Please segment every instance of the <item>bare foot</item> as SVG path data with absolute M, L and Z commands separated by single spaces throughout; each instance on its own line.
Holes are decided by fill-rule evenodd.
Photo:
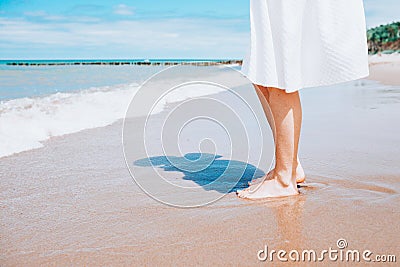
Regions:
M 304 170 L 301 165 L 302 164 L 298 164 L 295 175 L 296 177 L 296 182 L 297 184 L 304 183 L 306 179 Z M 272 170 L 265 175 L 265 176 L 258 178 L 254 179 L 247 183 L 251 186 L 252 185 L 258 184 L 265 180 L 268 180 L 268 178 L 272 179 L 271 176 L 274 170 Z
M 305 173 L 303 168 L 301 164 L 300 165 L 299 161 L 297 166 L 295 176 L 296 174 L 296 183 L 304 183 L 306 179 Z
M 252 185 L 247 188 L 243 190 L 237 191 L 238 197 L 246 199 L 260 199 L 274 197 L 281 197 L 295 195 L 299 194 L 297 188 L 292 185 L 286 186 L 280 181 L 276 175 L 274 179 L 267 179 L 260 183 Z
M 274 171 L 275 170 L 272 170 L 267 173 L 267 174 L 262 177 L 254 179 L 249 182 L 248 183 L 249 186 L 261 183 L 262 182 L 265 180 L 269 180 L 273 179 L 272 175 Z

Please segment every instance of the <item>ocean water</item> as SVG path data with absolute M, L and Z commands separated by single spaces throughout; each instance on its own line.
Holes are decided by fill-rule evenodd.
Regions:
M 92 88 L 98 88 L 130 84 L 134 84 L 139 85 L 150 76 L 164 67 L 158 66 L 113 66 L 109 65 L 99 66 L 95 65 L 83 66 L 82 65 L 74 66 L 11 66 L 0 63 L 0 100 L 7 100 L 19 98 L 34 97 L 39 97 L 57 93 L 61 93 L 79 91 Z
M 7 65 L 5 61 L 0 61 L 0 158 L 31 149 L 43 147 L 43 142 L 53 137 L 73 133 L 92 128 L 107 126 L 123 118 L 130 102 L 142 83 L 155 74 L 168 67 L 161 65 L 142 66 L 134 65 L 63 65 L 29 66 Z M 375 82 L 361 80 L 339 85 L 333 85 L 333 89 L 326 88 L 315 91 L 323 93 L 324 97 L 316 98 L 314 93 L 309 94 L 308 89 L 304 91 L 304 108 L 307 112 L 307 101 L 319 102 L 326 97 L 328 92 L 338 92 L 331 97 L 340 97 L 339 103 L 343 104 L 347 101 L 351 101 L 351 106 L 367 110 L 380 108 L 384 106 L 388 108 L 399 103 L 399 87 L 385 86 Z M 189 97 L 197 96 L 198 92 L 185 91 L 174 100 L 179 101 Z M 173 102 L 174 98 L 167 101 Z M 237 65 L 235 69 L 241 69 Z M 206 92 L 211 94 L 216 92 Z
M 43 146 L 42 142 L 52 137 L 80 131 L 85 129 L 104 126 L 108 125 L 123 117 L 130 99 L 141 83 L 165 67 L 159 66 L 128 66 L 94 65 L 84 66 L 80 65 L 64 66 L 12 66 L 2 63 L 0 68 L 0 157 Z
M 103 61 L 106 65 L 63 65 L 23 66 L 6 64 L 11 62 L 22 63 L 22 61 L 8 61 L 2 60 L 0 66 L 0 157 L 6 156 L 31 149 L 42 147 L 43 142 L 52 137 L 76 132 L 86 129 L 105 126 L 111 124 L 124 117 L 127 108 L 131 99 L 141 84 L 153 75 L 168 67 L 163 65 L 140 66 L 136 65 L 109 65 L 110 61 Z M 58 63 L 62 61 L 23 61 L 35 64 L 41 63 L 45 64 Z M 168 62 L 183 62 L 178 60 L 168 60 Z M 72 63 L 77 61 L 66 61 Z
M 170 59 L 166 60 L 62 60 L 0 60 L 0 100 L 7 100 L 19 98 L 43 96 L 56 93 L 77 91 L 86 89 L 130 84 L 134 84 L 138 85 L 142 83 L 153 74 L 166 68 L 164 64 L 169 63 L 208 62 L 220 62 L 229 60 L 209 60 Z M 130 64 L 146 63 L 154 64 L 150 66 L 144 65 L 132 65 Z M 66 65 L 56 65 L 58 64 L 68 64 Z M 36 64 L 44 64 L 39 66 Z

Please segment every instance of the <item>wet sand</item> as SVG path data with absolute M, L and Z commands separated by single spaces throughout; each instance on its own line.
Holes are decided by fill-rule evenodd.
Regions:
M 239 200 L 233 191 L 214 204 L 194 209 L 180 209 L 161 204 L 146 195 L 133 181 L 126 167 L 122 151 L 121 136 L 122 121 L 106 127 L 88 130 L 75 134 L 52 138 L 44 147 L 0 159 L 0 207 L 1 213 L 0 266 L 63 266 L 67 265 L 114 266 L 158 266 L 184 266 L 203 265 L 226 266 L 253 266 L 259 264 L 256 253 L 266 245 L 275 250 L 312 249 L 319 251 L 336 247 L 336 241 L 341 238 L 347 239 L 349 249 L 370 250 L 376 254 L 394 254 L 400 257 L 400 206 L 400 118 L 400 87 L 383 85 L 377 82 L 363 80 L 333 87 L 306 89 L 301 92 L 304 111 L 304 122 L 300 152 L 300 157 L 306 171 L 308 186 L 300 189 L 300 196 L 272 200 L 256 201 Z M 258 168 L 267 173 L 269 167 L 267 161 L 262 161 Z M 142 175 L 150 174 L 150 168 L 142 167 Z M 346 265 L 326 260 L 325 265 Z M 177 180 L 184 175 L 176 171 Z M 275 265 L 292 265 L 275 261 Z M 293 264 L 307 266 L 311 263 Z

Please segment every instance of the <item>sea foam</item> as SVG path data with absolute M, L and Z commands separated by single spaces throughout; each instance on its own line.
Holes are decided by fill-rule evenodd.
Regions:
M 93 88 L 77 92 L 65 93 L 57 93 L 43 97 L 29 98 L 23 98 L 0 102 L 0 139 L 2 140 L 0 144 L 0 157 L 43 146 L 42 142 L 53 136 L 57 136 L 77 132 L 86 129 L 105 126 L 110 124 L 123 117 L 130 99 L 138 88 L 135 84 L 110 87 Z
M 115 122 L 124 117 L 130 102 L 139 88 L 139 84 L 126 84 L 110 87 L 92 88 L 75 92 L 61 93 L 57 93 L 42 97 L 22 98 L 5 101 L 0 102 L 0 157 L 8 156 L 17 153 L 32 149 L 43 147 L 43 142 L 54 136 L 59 136 L 67 134 L 74 133 L 87 129 L 107 126 Z M 218 93 L 222 91 L 215 88 L 204 90 L 198 90 L 195 85 L 188 88 L 183 88 L 168 95 L 158 104 L 152 114 L 161 112 L 168 103 L 180 101 L 193 97 Z

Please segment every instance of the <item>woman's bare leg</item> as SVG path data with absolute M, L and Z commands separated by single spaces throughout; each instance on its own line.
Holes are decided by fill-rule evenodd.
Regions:
M 267 88 L 259 85 L 254 84 L 255 89 L 259 99 L 262 106 L 268 122 L 271 128 L 272 132 L 273 132 L 274 140 L 275 142 L 275 127 L 271 110 L 269 104 L 270 106 L 269 99 L 269 92 Z M 296 170 L 294 174 L 297 183 L 303 183 L 305 180 L 305 173 L 303 169 L 298 156 L 296 158 L 296 162 L 292 163 L 296 166 Z M 252 185 L 261 182 L 267 178 L 268 179 L 271 175 L 273 170 L 271 170 L 266 176 L 252 180 L 248 185 Z
M 246 189 L 238 192 L 239 197 L 253 199 L 269 197 L 275 197 L 293 195 L 298 194 L 295 174 L 298 166 L 297 162 L 298 146 L 302 120 L 302 113 L 300 100 L 298 92 L 292 93 L 287 93 L 283 90 L 275 88 L 259 88 L 269 103 L 274 126 L 275 152 L 275 167 L 270 176 L 271 179 L 265 180 L 262 183 L 253 185 Z

